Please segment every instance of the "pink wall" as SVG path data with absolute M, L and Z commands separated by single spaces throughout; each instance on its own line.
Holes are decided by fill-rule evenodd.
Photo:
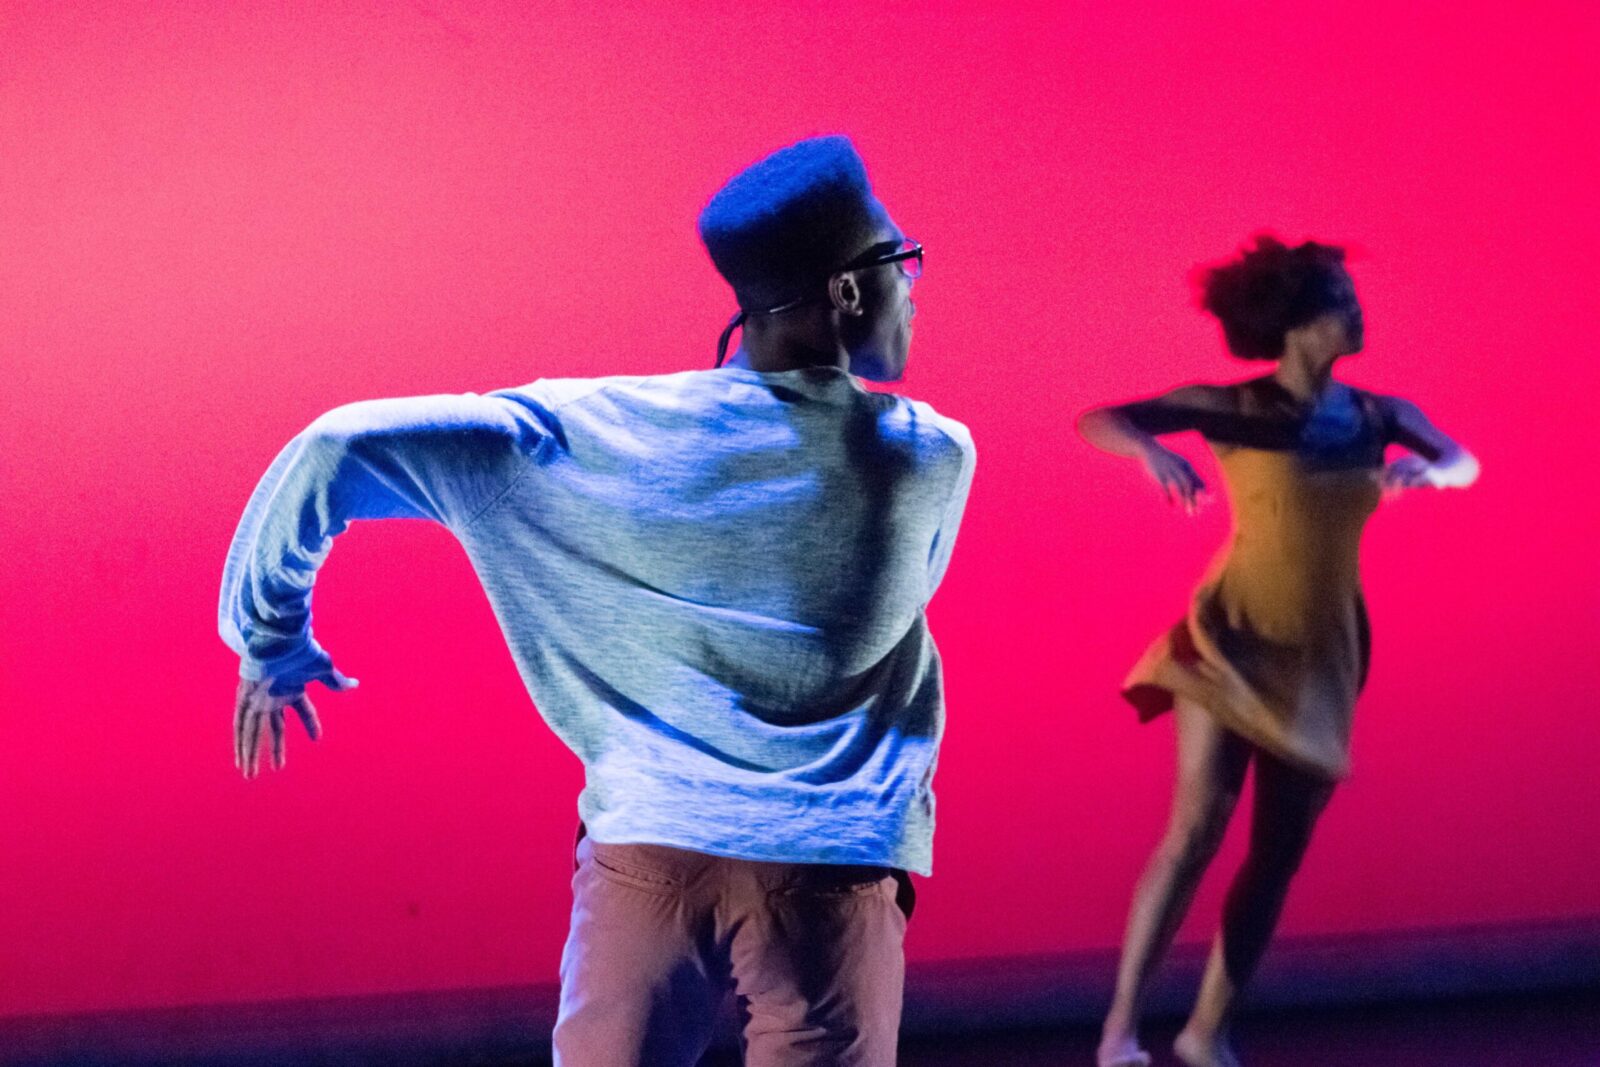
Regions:
M 1591 914 L 1600 902 L 1600 823 L 1592 815 L 1600 740 L 1594 661 L 1600 630 L 1591 430 L 1576 407 L 1595 396 L 1594 6 L 1338 4 L 1072 4 L 999 15 L 986 3 L 796 5 L 719 0 L 617 14 L 605 3 L 303 3 L 6 5 L 0 33 L 0 1014 L 553 980 L 564 925 L 578 767 L 531 711 L 462 555 L 441 529 L 401 523 L 362 526 L 340 542 L 318 594 L 319 632 L 364 687 L 321 702 L 328 738 L 316 748 L 295 737 L 288 770 L 246 785 L 229 762 L 234 663 L 212 631 L 221 558 L 250 487 L 280 444 L 324 408 L 361 397 L 492 388 L 542 376 L 666 371 L 706 365 L 731 303 L 693 237 L 695 211 L 731 170 L 793 137 L 838 129 L 854 135 L 897 219 L 929 248 L 908 390 L 971 424 L 983 456 L 968 522 L 934 621 L 949 666 L 950 728 L 939 775 L 938 861 L 910 940 L 917 959 L 1112 945 L 1130 885 L 1165 813 L 1171 727 L 1137 727 L 1114 687 L 1147 638 L 1173 619 L 1226 525 L 1220 505 L 1186 522 L 1137 473 L 1078 442 L 1071 417 L 1085 405 L 1195 379 L 1243 376 L 1189 300 L 1185 274 L 1261 228 L 1352 243 L 1370 338 L 1350 378 L 1413 397 L 1481 456 L 1486 473 L 1471 493 L 1404 498 L 1375 517 L 1365 559 L 1378 653 L 1357 726 L 1355 776 L 1330 810 L 1285 922 L 1296 933 Z M 1208 933 L 1222 880 L 1201 899 L 1191 935 Z

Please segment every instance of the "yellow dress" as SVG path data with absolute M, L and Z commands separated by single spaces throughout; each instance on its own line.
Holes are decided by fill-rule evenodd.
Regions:
M 1221 465 L 1233 519 L 1232 534 L 1194 594 L 1187 617 L 1155 641 L 1125 680 L 1123 693 L 1146 721 L 1172 708 L 1176 697 L 1200 705 L 1231 731 L 1308 772 L 1336 780 L 1348 775 L 1352 713 L 1370 662 L 1370 631 L 1359 578 L 1359 545 L 1364 526 L 1381 497 L 1378 480 L 1385 438 L 1371 395 L 1352 392 L 1351 417 L 1343 427 L 1293 426 L 1282 448 L 1246 447 L 1208 440 Z M 1242 391 L 1241 416 L 1257 416 L 1249 392 Z

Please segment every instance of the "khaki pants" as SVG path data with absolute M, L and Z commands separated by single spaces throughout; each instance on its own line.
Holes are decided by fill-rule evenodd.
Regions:
M 655 845 L 600 844 L 583 837 L 578 845 L 571 927 L 561 962 L 561 999 L 553 1046 L 558 1067 L 694 1067 L 710 1040 L 715 1013 L 730 987 L 737 997 L 746 1067 L 890 1067 L 894 1064 L 904 982 L 903 939 L 911 901 L 909 878 L 888 868 L 759 862 L 724 858 Z

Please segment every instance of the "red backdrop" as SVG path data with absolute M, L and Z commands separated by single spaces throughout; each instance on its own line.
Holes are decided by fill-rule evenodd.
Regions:
M 970 424 L 982 455 L 968 520 L 933 622 L 948 663 L 950 724 L 939 776 L 938 863 L 910 939 L 914 959 L 1111 946 L 1135 875 L 1163 820 L 1171 771 L 1171 725 L 1136 726 L 1115 685 L 1152 633 L 1173 620 L 1227 524 L 1221 505 L 1186 521 L 1129 465 L 1091 451 L 1071 430 L 1082 407 L 1191 380 L 1243 376 L 1190 300 L 1185 275 L 1260 229 L 1348 242 L 1371 329 L 1350 379 L 1413 397 L 1484 460 L 1472 492 L 1408 497 L 1379 511 L 1365 547 L 1377 660 L 1357 724 L 1355 775 L 1330 810 L 1285 919 L 1294 933 L 1593 914 L 1600 899 L 1600 822 L 1591 815 L 1600 733 L 1593 662 L 1600 625 L 1590 431 L 1575 406 L 1595 396 L 1593 4 L 1450 4 L 1055 4 L 1007 14 L 984 4 L 679 3 L 623 14 L 596 3 L 303 3 L 233 5 L 8 4 L 0 26 L 0 1014 L 552 980 L 565 924 L 578 767 L 533 714 L 461 552 L 440 528 L 369 523 L 341 540 L 319 589 L 319 632 L 363 688 L 321 701 L 328 737 L 318 748 L 294 737 L 287 771 L 245 784 L 229 760 L 234 661 L 213 634 L 220 563 L 246 495 L 278 447 L 322 409 L 363 397 L 494 388 L 544 376 L 668 371 L 706 365 L 732 302 L 693 237 L 696 210 L 732 170 L 788 140 L 826 130 L 853 134 L 897 220 L 929 248 L 908 390 Z M 1223 879 L 1214 876 L 1188 932 L 1209 933 Z

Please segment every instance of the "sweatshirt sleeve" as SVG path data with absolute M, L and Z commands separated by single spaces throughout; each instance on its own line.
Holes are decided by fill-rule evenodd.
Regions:
M 356 519 L 424 518 L 459 531 L 497 499 L 530 466 L 525 462 L 550 436 L 535 410 L 500 397 L 467 394 L 369 401 L 336 408 L 316 420 L 282 449 L 252 494 L 227 555 L 219 605 L 219 631 L 224 641 L 241 656 L 241 677 L 276 679 L 275 689 L 292 692 L 309 682 L 336 676 L 331 659 L 311 633 L 311 595 L 316 573 L 332 548 L 332 540 Z
M 975 469 L 976 451 L 970 435 L 964 426 L 945 419 L 945 429 L 959 450 L 959 465 L 950 497 L 934 539 L 930 553 L 928 595 L 930 599 L 941 583 L 949 564 L 957 535 L 967 502 Z

